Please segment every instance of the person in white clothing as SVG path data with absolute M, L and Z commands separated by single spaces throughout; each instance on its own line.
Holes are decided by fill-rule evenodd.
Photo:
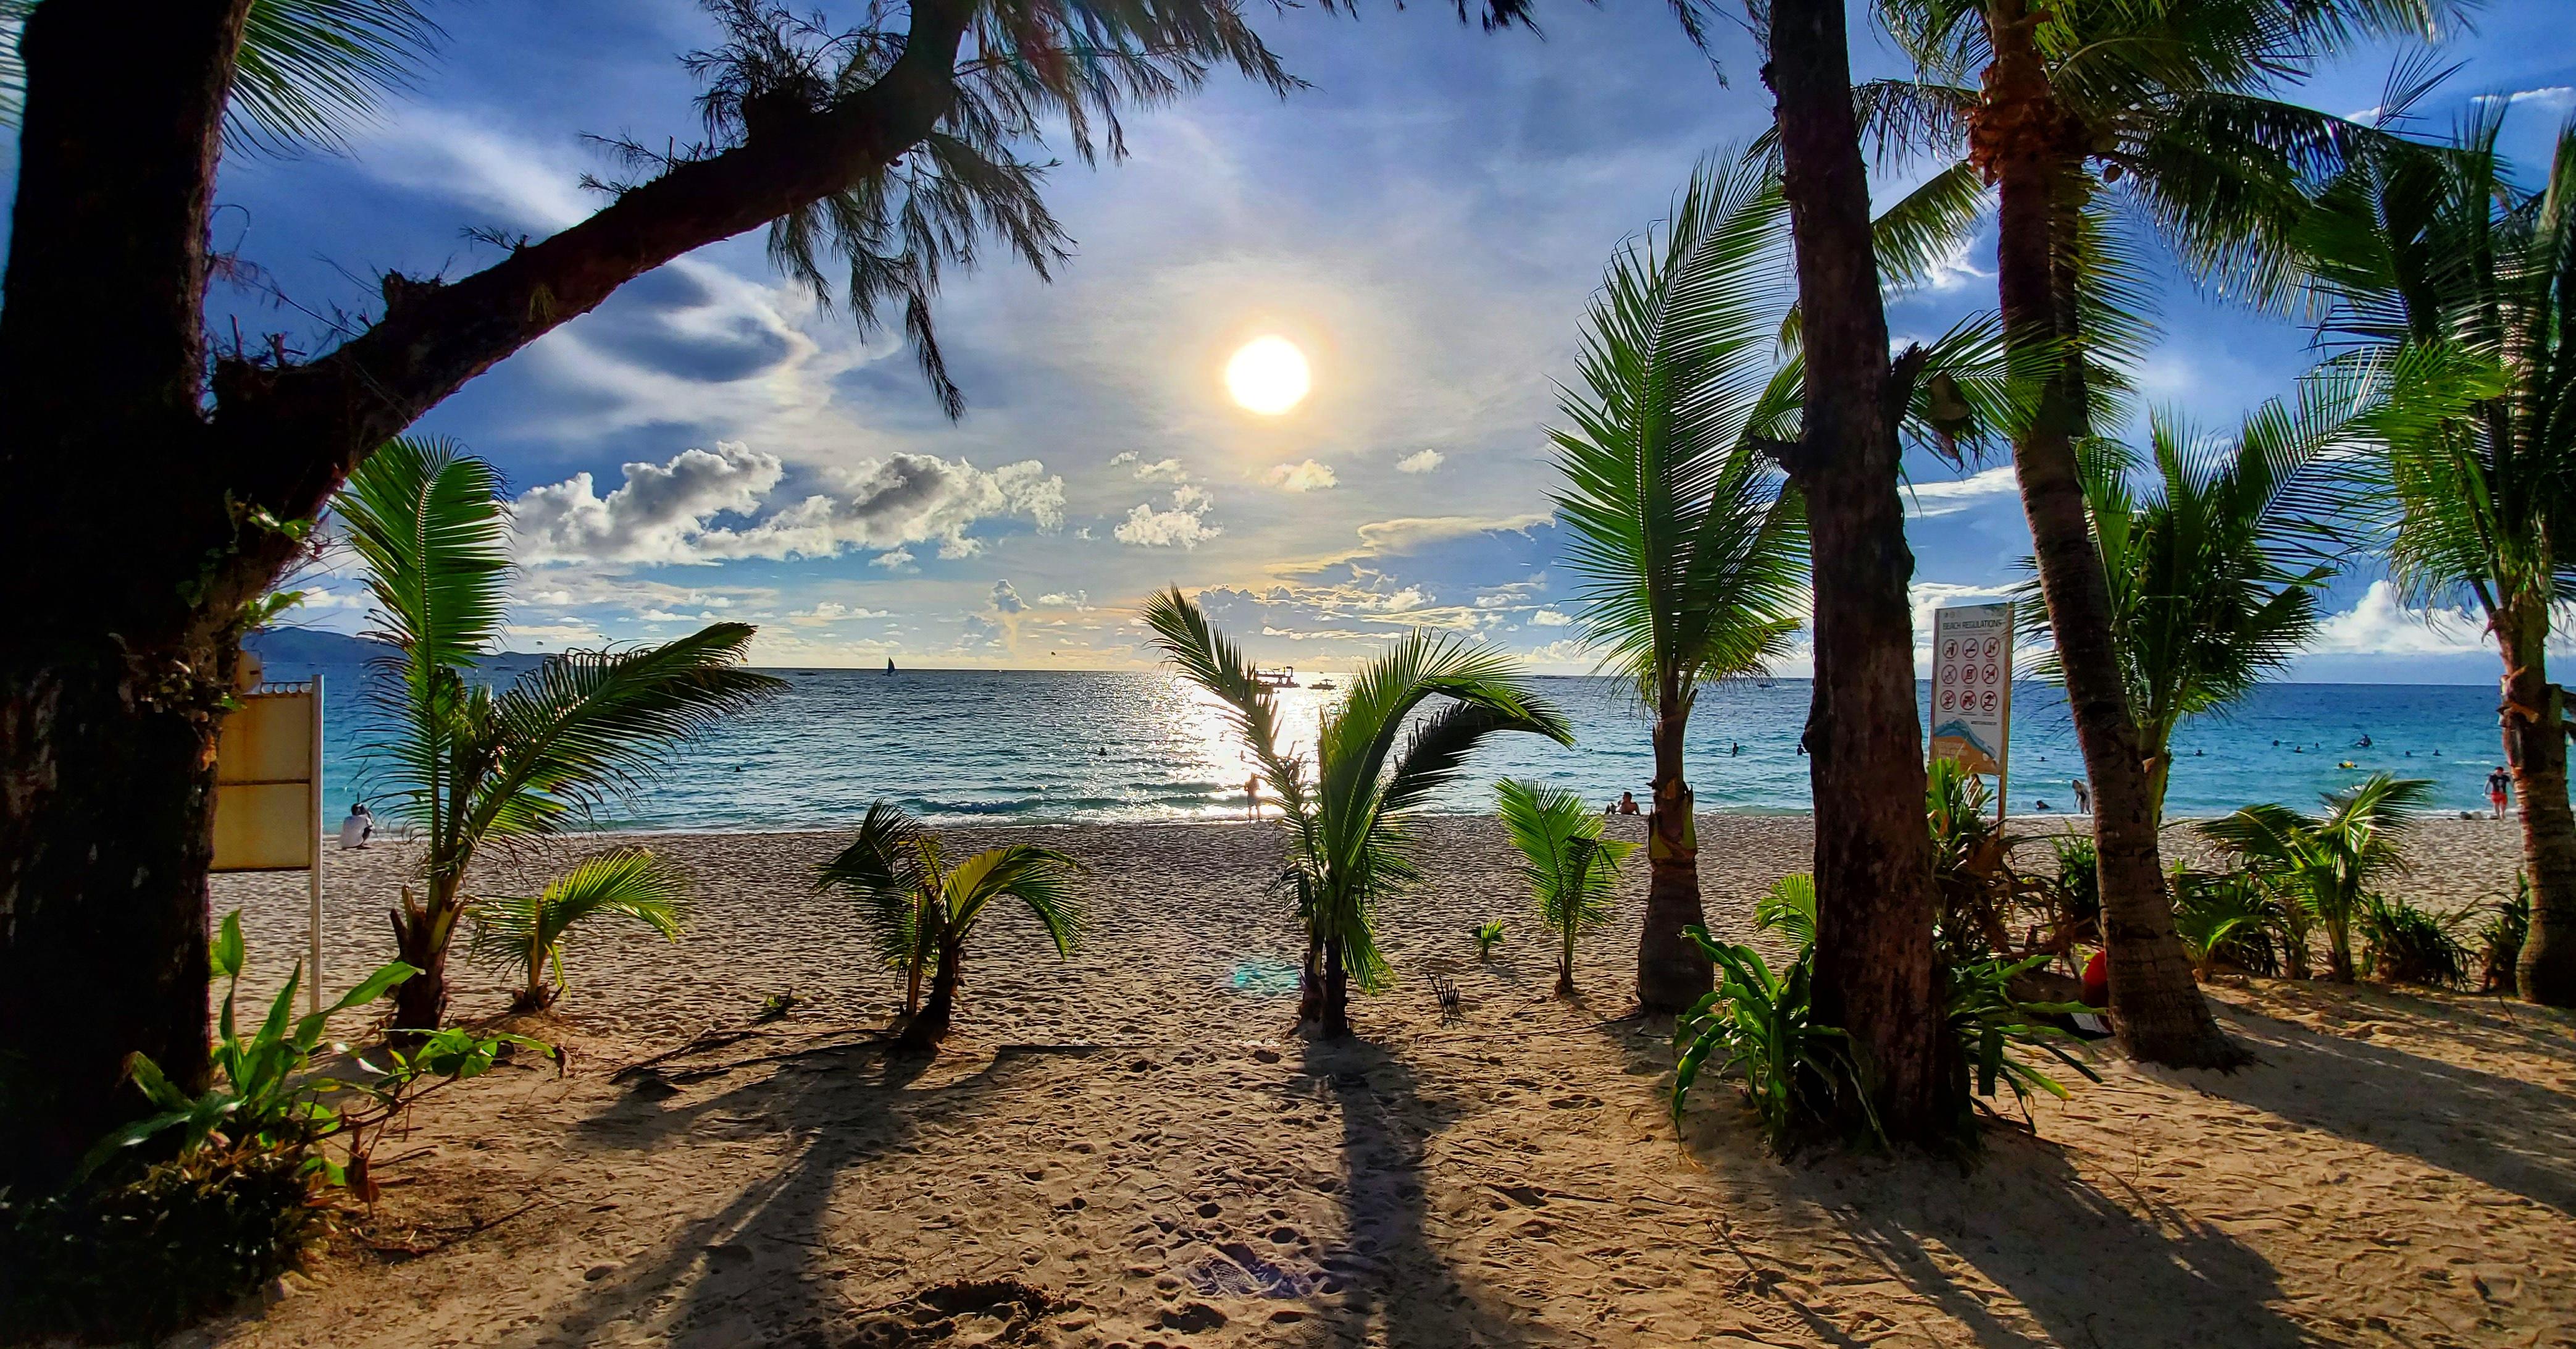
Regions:
M 365 847 L 374 830 L 374 820 L 366 805 L 360 802 L 352 805 L 349 815 L 342 822 L 339 832 L 339 845 L 344 850 L 361 849 Z

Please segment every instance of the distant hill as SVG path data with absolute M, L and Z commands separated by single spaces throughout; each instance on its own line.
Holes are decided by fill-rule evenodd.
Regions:
M 288 627 L 255 632 L 245 639 L 244 648 L 260 657 L 270 667 L 317 667 L 339 669 L 363 667 L 389 649 L 378 640 L 318 629 Z M 534 668 L 545 659 L 540 654 L 505 652 L 487 656 L 479 663 L 483 669 L 515 674 Z

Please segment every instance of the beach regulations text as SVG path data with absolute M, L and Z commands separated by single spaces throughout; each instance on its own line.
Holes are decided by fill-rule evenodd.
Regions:
M 1930 758 L 1956 760 L 1969 772 L 2002 776 L 2007 762 L 2012 671 L 2012 604 L 2008 603 L 1940 608 L 1934 611 Z

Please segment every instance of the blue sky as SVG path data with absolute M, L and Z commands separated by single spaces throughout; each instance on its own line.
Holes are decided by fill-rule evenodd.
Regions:
M 1264 15 L 1259 27 L 1310 88 L 1283 101 L 1226 77 L 1176 105 L 1132 115 L 1128 162 L 1055 170 L 1047 195 L 1078 247 L 1051 285 L 1009 262 L 951 278 L 936 309 L 944 346 L 971 405 L 962 423 L 941 418 L 902 347 L 816 305 L 766 264 L 757 234 L 667 266 L 478 380 L 423 421 L 500 464 L 518 497 L 522 576 L 512 644 L 522 648 L 668 637 L 716 616 L 760 623 L 763 664 L 1100 666 L 1142 663 L 1132 604 L 1167 581 L 1197 592 L 1266 659 L 1335 667 L 1412 623 L 1470 632 L 1556 670 L 1588 668 L 1570 623 L 1577 585 L 1558 559 L 1542 430 L 1573 367 L 1583 307 L 1614 247 L 1656 221 L 1700 154 L 1759 132 L 1770 108 L 1742 33 L 1720 34 L 1721 81 L 1673 28 L 1662 3 L 1545 4 L 1545 37 L 1462 28 L 1444 6 Z M 546 233 L 596 205 L 578 179 L 606 166 L 581 136 L 692 137 L 694 86 L 674 57 L 711 36 L 692 0 L 476 0 L 439 7 L 454 37 L 438 66 L 342 156 L 232 159 L 221 181 L 215 240 L 256 265 L 269 288 L 219 290 L 215 322 L 316 348 L 333 312 L 371 308 L 380 269 L 459 275 L 491 258 L 464 230 Z M 2208 304 L 2168 277 L 2162 341 L 2140 374 L 2147 396 L 2214 430 L 2287 385 L 2310 361 L 2294 325 Z M 2516 143 L 2532 154 L 2576 105 L 2567 0 L 2495 0 L 2449 54 L 2468 63 L 2426 113 L 2439 124 L 2476 94 L 2518 95 Z M 2011 583 L 2028 544 L 2006 470 L 1960 471 L 1916 462 L 1918 605 L 1987 598 Z M 2337 585 L 2325 640 L 2302 677 L 2484 682 L 2494 673 L 2472 634 L 2405 611 L 2365 570 Z M 1272 333 L 1297 341 L 1313 362 L 1314 392 L 1290 414 L 1262 418 L 1226 397 L 1221 368 L 1242 342 Z M 1897 334 L 1929 335 L 1992 301 L 1988 234 L 1936 285 L 1890 304 Z M 2374 105 L 2391 53 L 2363 52 L 2319 74 L 2302 99 L 2340 113 Z M 349 577 L 325 575 L 305 622 L 355 630 L 364 616 Z M 1894 53 L 1854 14 L 1863 74 L 1899 74 Z

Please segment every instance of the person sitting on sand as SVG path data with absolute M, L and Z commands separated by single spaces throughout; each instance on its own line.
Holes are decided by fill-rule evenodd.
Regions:
M 1617 807 L 1617 814 L 1631 816 L 1640 814 L 1640 810 L 1633 797 L 1632 792 L 1623 791 L 1622 795 Z
M 339 847 L 344 850 L 363 849 L 372 835 L 374 823 L 371 813 L 363 802 L 353 803 L 348 816 L 343 821 L 339 829 Z
M 2500 820 L 2511 801 L 2513 784 L 2511 774 L 2505 766 L 2497 765 L 2486 780 L 2488 796 L 2494 811 L 2494 818 Z

